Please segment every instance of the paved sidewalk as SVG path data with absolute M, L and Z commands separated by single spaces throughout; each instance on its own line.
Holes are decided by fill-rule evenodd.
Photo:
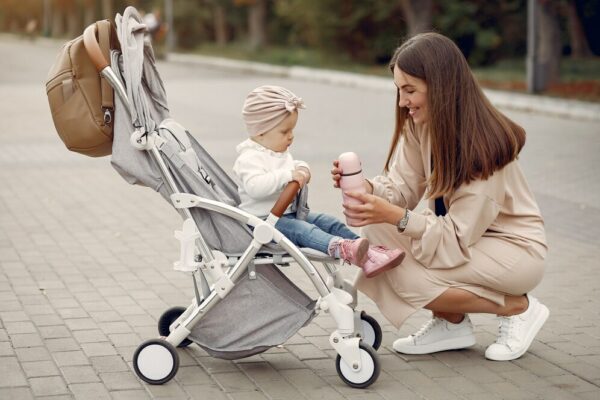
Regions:
M 552 310 L 550 318 L 527 354 L 514 362 L 490 362 L 482 357 L 486 347 L 495 339 L 496 323 L 491 315 L 474 315 L 478 344 L 471 349 L 423 356 L 402 356 L 390 350 L 394 339 L 412 333 L 429 317 L 426 311 L 417 312 L 399 332 L 383 319 L 371 301 L 361 297 L 360 306 L 380 321 L 385 333 L 379 354 L 383 369 L 378 382 L 366 390 L 352 390 L 338 378 L 328 338 L 334 324 L 329 315 L 320 316 L 282 346 L 245 360 L 227 361 L 212 358 L 195 345 L 180 351 L 181 365 L 177 376 L 165 386 L 150 386 L 136 378 L 131 362 L 134 350 L 143 341 L 157 336 L 156 322 L 163 311 L 172 306 L 188 304 L 194 294 L 190 280 L 170 267 L 180 252 L 172 231 L 180 229 L 180 218 L 158 194 L 149 189 L 127 185 L 110 166 L 108 158 L 94 159 L 67 152 L 55 134 L 43 90 L 44 77 L 57 50 L 56 44 L 26 42 L 0 37 L 0 108 L 4 116 L 0 140 L 0 399 L 313 399 L 598 399 L 600 395 L 600 241 L 600 181 L 596 176 L 600 163 L 600 122 L 509 111 L 509 115 L 528 130 L 528 142 L 520 160 L 545 217 L 550 248 L 545 279 L 533 293 Z M 350 87 L 172 63 L 160 63 L 174 117 L 191 130 L 222 165 L 229 169 L 233 160 L 233 146 L 243 138 L 239 113 L 245 92 L 263 83 L 288 85 L 308 102 L 300 124 L 293 153 L 309 162 L 316 173 L 311 188 L 311 207 L 340 216 L 339 194 L 330 187 L 328 175 L 330 160 L 346 148 L 360 150 L 369 176 L 377 173 L 392 127 L 392 96 L 385 90 Z M 299 268 L 290 268 L 290 275 L 308 294 L 316 294 Z

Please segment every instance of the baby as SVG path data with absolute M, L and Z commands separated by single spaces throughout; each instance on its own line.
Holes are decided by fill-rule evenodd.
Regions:
M 301 99 L 283 87 L 275 86 L 261 86 L 250 92 L 245 101 L 243 109 L 243 116 L 250 138 L 239 144 L 236 148 L 238 155 L 233 168 L 234 173 L 239 182 L 240 208 L 256 216 L 266 218 L 286 185 L 291 181 L 297 181 L 301 187 L 307 184 L 311 177 L 309 166 L 306 162 L 294 160 L 288 149 L 294 138 L 294 131 L 298 118 L 298 110 L 306 107 Z M 309 212 L 303 220 L 290 206 L 274 226 L 297 246 L 311 248 L 361 267 L 367 277 L 372 277 L 398 265 L 404 257 L 404 250 L 392 250 L 379 246 L 370 246 L 367 238 L 361 238 L 340 221 L 329 215 Z

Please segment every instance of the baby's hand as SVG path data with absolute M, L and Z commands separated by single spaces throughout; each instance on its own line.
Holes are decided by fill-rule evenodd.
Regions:
M 292 171 L 292 180 L 297 181 L 302 189 L 305 185 L 308 181 L 309 177 L 309 173 L 307 173 L 305 168 L 298 168 Z
M 309 183 L 311 179 L 311 175 L 310 171 L 307 167 L 301 166 L 299 167 L 297 167 L 296 170 L 300 172 L 305 174 L 306 178 L 306 183 Z

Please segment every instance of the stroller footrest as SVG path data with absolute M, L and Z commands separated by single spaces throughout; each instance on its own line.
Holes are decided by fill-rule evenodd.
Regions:
M 300 248 L 301 252 L 310 260 L 324 262 L 335 262 L 338 260 L 333 257 L 325 253 L 320 252 L 320 251 L 304 247 L 306 248 Z
M 286 253 L 282 253 L 258 252 L 253 262 L 257 265 L 271 264 L 284 265 L 289 265 L 289 263 L 294 262 L 293 257 Z M 313 261 L 329 263 L 336 263 L 338 260 L 325 253 L 309 248 L 300 248 L 300 250 L 309 260 Z M 228 265 L 235 265 L 240 255 L 229 255 Z

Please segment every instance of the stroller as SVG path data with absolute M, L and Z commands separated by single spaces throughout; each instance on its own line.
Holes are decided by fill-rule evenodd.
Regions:
M 300 249 L 273 227 L 296 196 L 299 188 L 296 182 L 288 184 L 265 221 L 237 208 L 239 201 L 236 184 L 182 126 L 170 118 L 163 84 L 154 64 L 154 55 L 140 16 L 133 7 L 129 7 L 115 19 L 122 51 L 112 50 L 110 62 L 104 58 L 96 40 L 86 40 L 85 47 L 100 74 L 109 81 L 116 92 L 112 165 L 129 183 L 147 186 L 157 191 L 177 209 L 184 221 L 181 230 L 174 233 L 180 244 L 180 256 L 173 268 L 192 276 L 194 297 L 189 307 L 174 307 L 165 311 L 159 319 L 158 330 L 161 338 L 148 340 L 139 345 L 133 357 L 134 370 L 141 379 L 150 384 L 164 384 L 176 375 L 179 364 L 178 348 L 196 343 L 212 356 L 231 360 L 252 356 L 284 343 L 320 312 L 330 313 L 337 327 L 328 340 L 338 354 L 335 363 L 339 377 L 351 387 L 366 388 L 377 380 L 381 368 L 376 351 L 381 344 L 382 332 L 378 322 L 364 312 L 356 311 L 357 295 L 354 283 L 343 278 L 336 260 L 325 254 L 309 249 Z M 280 269 L 293 263 L 302 268 L 318 292 L 318 299 L 313 300 L 293 283 Z M 313 262 L 322 264 L 326 278 L 314 267 Z

